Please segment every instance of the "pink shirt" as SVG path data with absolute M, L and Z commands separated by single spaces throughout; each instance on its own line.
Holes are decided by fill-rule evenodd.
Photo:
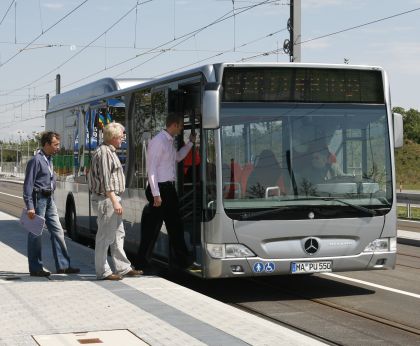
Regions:
M 176 180 L 176 163 L 181 161 L 185 158 L 194 144 L 190 142 L 185 145 L 177 152 L 174 143 L 174 139 L 166 130 L 162 130 L 149 142 L 147 152 L 147 168 L 149 185 L 150 185 L 153 196 L 160 196 L 158 184 L 159 182 L 174 181 Z

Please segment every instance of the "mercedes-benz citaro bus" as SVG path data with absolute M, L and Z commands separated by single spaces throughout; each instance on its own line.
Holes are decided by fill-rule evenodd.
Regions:
M 184 116 L 184 131 L 175 143 L 181 147 L 192 131 L 197 134 L 197 141 L 190 155 L 178 165 L 176 185 L 180 200 L 186 242 L 201 270 L 193 273 L 204 278 L 298 274 L 394 268 L 396 259 L 396 206 L 394 148 L 402 145 L 402 117 L 391 112 L 389 87 L 386 73 L 380 67 L 340 65 L 286 63 L 221 63 L 206 66 L 148 81 L 103 79 L 52 98 L 46 115 L 46 129 L 59 132 L 62 136 L 62 150 L 54 160 L 59 182 L 55 196 L 61 218 L 71 238 L 94 237 L 96 232 L 96 211 L 92 208 L 87 180 L 92 151 L 102 142 L 102 127 L 112 121 L 121 122 L 126 128 L 126 138 L 118 154 L 123 164 L 126 176 L 126 189 L 123 198 L 126 251 L 138 254 L 142 228 L 142 215 L 147 206 L 145 191 L 147 185 L 146 150 L 149 140 L 165 126 L 165 118 L 170 111 Z M 153 260 L 171 265 L 171 252 L 164 224 L 153 252 Z

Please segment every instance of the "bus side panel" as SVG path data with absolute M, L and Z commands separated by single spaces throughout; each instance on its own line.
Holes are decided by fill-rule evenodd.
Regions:
M 123 220 L 126 234 L 125 239 L 125 247 L 128 252 L 133 253 L 137 253 L 140 244 L 141 230 L 141 219 L 144 207 L 148 203 L 146 198 L 144 189 L 132 189 L 128 188 L 124 193 L 122 197 L 122 203 L 124 212 L 123 215 Z

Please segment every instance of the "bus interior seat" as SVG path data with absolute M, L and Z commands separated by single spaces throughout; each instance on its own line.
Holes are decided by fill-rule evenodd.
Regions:
M 224 163 L 222 166 L 223 183 L 224 187 L 223 188 L 223 192 L 224 198 L 228 199 L 232 199 L 237 198 L 241 196 L 241 188 L 240 183 L 241 179 L 242 169 L 240 164 L 231 159 L 230 167 L 228 164 Z
M 290 177 L 289 171 L 285 168 L 281 168 L 280 170 L 280 174 L 279 178 L 277 182 L 277 186 L 279 186 L 281 195 L 286 195 L 292 191 L 293 191 L 292 186 L 292 181 Z
M 242 191 L 246 191 L 247 183 L 249 177 L 254 168 L 254 164 L 250 162 L 246 163 L 245 163 L 242 168 L 241 181 L 240 179 L 241 187 Z
M 247 185 L 246 194 L 251 197 L 261 197 L 261 198 L 265 196 L 265 189 L 268 187 L 276 186 L 280 178 L 280 166 L 274 154 L 271 150 L 265 149 L 257 157 L 254 169 L 251 171 L 247 180 Z

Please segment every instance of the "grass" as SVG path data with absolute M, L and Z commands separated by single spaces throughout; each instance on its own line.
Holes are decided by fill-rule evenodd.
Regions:
M 396 169 L 396 174 L 397 184 L 396 186 L 398 192 L 400 188 L 407 190 L 420 190 L 420 145 L 410 141 L 405 141 L 404 146 L 401 148 L 395 150 Z
M 397 208 L 397 212 L 398 218 L 408 218 L 408 213 L 407 207 L 399 206 Z M 420 207 L 411 207 L 411 218 L 409 219 L 413 219 L 420 220 Z

